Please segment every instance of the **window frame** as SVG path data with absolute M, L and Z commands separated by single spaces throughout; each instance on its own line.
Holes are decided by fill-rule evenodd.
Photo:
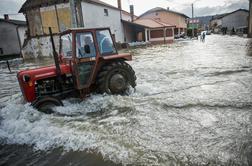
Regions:
M 95 33 L 95 39 L 97 42 L 97 50 L 99 51 L 99 55 L 102 57 L 105 56 L 114 55 L 118 54 L 118 53 L 115 43 L 114 39 L 112 38 L 112 34 L 110 29 L 98 29 L 100 30 L 96 30 Z M 110 35 L 114 49 L 115 49 L 115 52 L 113 53 L 102 53 L 100 49 L 98 37 L 97 39 L 97 32 L 99 32 L 100 31 L 108 31 Z
M 104 16 L 109 16 L 109 13 L 107 8 L 104 8 Z
M 75 36 L 74 40 L 75 38 L 75 56 L 77 59 L 88 58 L 96 58 L 98 54 L 97 53 L 97 48 L 95 42 L 95 37 L 92 31 L 86 31 L 82 32 L 76 32 L 74 36 Z M 77 50 L 77 35 L 80 34 L 84 34 L 82 35 L 89 34 L 92 36 L 93 44 L 95 50 L 94 54 L 95 52 L 95 56 L 85 57 L 79 57 Z
M 63 57 L 67 59 L 72 59 L 74 56 L 74 46 L 73 37 L 74 37 L 73 33 L 67 33 L 60 36 L 60 51 L 59 51 L 62 56 L 63 51 L 63 47 L 62 38 L 63 37 L 67 35 L 71 35 L 71 40 L 70 43 L 71 41 L 70 45 L 72 54 L 73 55 L 69 56 L 63 54 Z

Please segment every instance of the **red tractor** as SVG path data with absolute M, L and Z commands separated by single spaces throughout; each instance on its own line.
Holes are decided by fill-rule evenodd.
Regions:
M 29 70 L 20 71 L 17 76 L 24 99 L 29 102 L 38 110 L 45 113 L 52 113 L 55 106 L 63 106 L 61 99 L 69 97 L 78 97 L 82 99 L 92 92 L 106 93 L 111 94 L 125 94 L 130 86 L 135 88 L 136 84 L 136 78 L 135 73 L 131 66 L 124 61 L 132 61 L 132 55 L 128 53 L 118 54 L 109 28 L 89 29 L 70 29 L 60 34 L 60 46 L 59 57 L 56 51 L 51 31 L 49 27 L 55 64 L 56 65 Z

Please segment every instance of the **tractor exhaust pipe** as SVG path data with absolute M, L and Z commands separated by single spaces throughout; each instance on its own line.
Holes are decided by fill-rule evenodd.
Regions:
M 61 87 L 62 90 L 63 85 L 62 87 L 63 83 L 61 75 L 61 71 L 59 62 L 58 55 L 56 51 L 55 45 L 52 32 L 52 28 L 50 26 L 49 28 L 49 32 L 52 45 L 53 53 L 54 60 L 56 68 L 56 75 Z

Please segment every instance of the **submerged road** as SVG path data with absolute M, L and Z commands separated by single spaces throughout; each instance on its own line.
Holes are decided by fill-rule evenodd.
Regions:
M 16 79 L 16 73 L 10 74 L 4 65 L 1 66 L 0 83 L 0 165 L 111 165 L 115 164 L 148 165 L 241 165 L 247 166 L 252 165 L 252 41 L 248 39 L 226 36 L 213 35 L 207 36 L 205 44 L 198 41 L 182 41 L 169 45 L 162 45 L 131 50 L 134 54 L 134 60 L 130 63 L 136 72 L 137 82 L 136 92 L 128 96 L 93 95 L 86 100 L 80 103 L 72 99 L 64 101 L 65 107 L 56 108 L 58 112 L 73 115 L 64 117 L 53 115 L 45 115 L 35 111 L 27 104 L 22 104 L 21 94 Z M 29 67 L 41 66 L 52 63 L 46 59 L 32 62 L 26 62 L 13 69 L 15 71 Z

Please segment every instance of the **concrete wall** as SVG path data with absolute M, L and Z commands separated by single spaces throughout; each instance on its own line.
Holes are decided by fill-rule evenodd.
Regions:
M 84 23 L 84 27 L 87 28 L 107 27 L 110 27 L 111 31 L 112 34 L 116 34 L 115 35 L 116 42 L 120 42 L 123 43 L 124 41 L 123 24 L 122 26 L 120 12 L 121 11 L 107 7 L 101 6 L 96 4 L 92 4 L 84 2 L 81 3 L 82 8 Z M 108 16 L 105 16 L 104 12 L 104 8 L 108 10 Z
M 17 32 L 17 25 L 12 24 L 4 22 L 0 22 L 0 48 L 2 49 L 3 53 L 2 55 L 13 55 L 20 54 L 20 49 L 19 40 Z
M 141 17 L 141 18 L 145 18 L 156 19 L 159 21 L 173 25 L 174 25 L 178 28 L 187 28 L 186 18 L 182 16 L 171 12 L 161 11 L 159 12 L 157 12 L 149 13 Z
M 29 40 L 22 50 L 22 52 L 24 59 L 34 58 L 43 57 L 53 56 L 53 52 L 51 43 L 50 38 L 49 36 L 44 36 L 46 37 L 33 38 Z M 56 50 L 57 52 L 59 49 L 59 36 L 55 35 L 54 38 Z
M 233 13 L 222 18 L 222 27 L 226 27 L 229 29 L 227 30 L 232 30 L 233 26 L 236 29 L 240 27 L 248 26 L 248 19 L 249 13 L 244 11 L 239 11 L 234 13 Z

